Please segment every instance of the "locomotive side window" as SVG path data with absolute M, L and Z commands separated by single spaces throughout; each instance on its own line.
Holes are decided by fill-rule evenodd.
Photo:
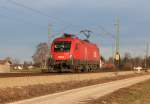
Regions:
M 63 41 L 59 42 L 55 42 L 54 45 L 54 52 L 69 52 L 71 47 L 71 42 L 67 41 Z

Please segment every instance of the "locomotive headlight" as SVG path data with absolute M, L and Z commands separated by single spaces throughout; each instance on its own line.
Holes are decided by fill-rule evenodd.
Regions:
M 73 59 L 73 55 L 70 55 L 70 59 L 72 60 Z
M 73 55 L 70 55 L 70 61 L 73 66 L 74 62 Z

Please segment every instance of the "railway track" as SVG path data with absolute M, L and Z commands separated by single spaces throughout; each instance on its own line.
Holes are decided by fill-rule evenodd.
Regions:
M 45 76 L 54 75 L 58 75 L 58 73 L 0 73 L 0 78 L 14 77 L 24 77 L 37 76 Z
M 0 73 L 0 78 L 4 78 L 13 77 L 24 77 L 37 76 L 45 76 L 58 75 L 67 75 L 80 74 L 84 74 L 91 73 L 93 72 L 87 72 L 85 73 Z M 98 72 L 97 73 L 101 73 L 103 72 Z M 96 73 L 96 72 L 94 72 L 92 73 Z
M 0 73 L 0 78 L 16 77 L 24 77 L 37 76 L 46 76 L 59 75 L 69 75 L 80 74 L 84 74 L 97 73 L 102 73 L 113 72 L 115 71 L 100 71 L 98 72 L 90 72 L 78 73 L 64 72 L 60 73 L 48 72 L 50 73 L 46 72 L 40 72 L 42 73 L 38 72 L 40 73 L 25 72 L 20 72 L 14 73 L 16 72 L 10 73 Z M 124 72 L 122 71 L 117 71 L 120 72 Z

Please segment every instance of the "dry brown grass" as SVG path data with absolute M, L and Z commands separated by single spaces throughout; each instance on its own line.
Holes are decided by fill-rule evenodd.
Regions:
M 103 83 L 116 80 L 124 79 L 126 78 L 138 76 L 139 75 L 136 74 L 132 75 L 126 75 L 114 77 L 111 77 L 107 78 L 109 77 L 99 79 L 95 79 L 79 81 L 73 81 L 57 83 L 49 84 L 43 84 L 31 85 L 19 87 L 9 88 L 4 88 L 0 89 L 0 103 L 10 102 L 20 100 L 29 98 L 43 95 L 54 93 L 58 92 L 72 89 L 86 86 L 97 84 Z
M 62 74 L 58 75 L 51 75 L 47 76 L 49 75 L 43 76 L 36 76 L 20 77 L 14 77 L 4 78 L 0 78 L 0 88 L 12 87 L 21 86 L 27 86 L 32 85 L 45 84 L 60 83 L 64 82 L 77 81 L 92 80 L 106 78 L 114 77 L 115 76 L 114 72 L 110 72 L 106 73 L 107 72 L 103 73 L 94 73 L 78 74 L 72 74 L 60 75 Z M 119 75 L 124 75 L 133 74 L 133 72 L 120 72 Z

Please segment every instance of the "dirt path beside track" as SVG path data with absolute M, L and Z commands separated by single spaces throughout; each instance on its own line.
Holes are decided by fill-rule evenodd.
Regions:
M 101 97 L 97 99 L 92 99 L 88 100 L 86 104 L 150 104 L 150 80 L 149 80 L 142 82 L 131 86 L 126 88 L 123 88 L 112 93 L 105 96 Z
M 85 100 L 92 99 L 96 99 L 100 97 L 113 92 L 121 88 L 124 88 L 146 80 L 150 79 L 150 75 L 145 75 L 143 76 L 131 78 L 115 81 L 102 84 L 95 85 L 91 86 L 85 87 L 80 88 L 67 91 L 53 94 L 48 95 L 31 99 L 18 102 L 12 103 L 15 104 L 78 104 L 85 101 Z

